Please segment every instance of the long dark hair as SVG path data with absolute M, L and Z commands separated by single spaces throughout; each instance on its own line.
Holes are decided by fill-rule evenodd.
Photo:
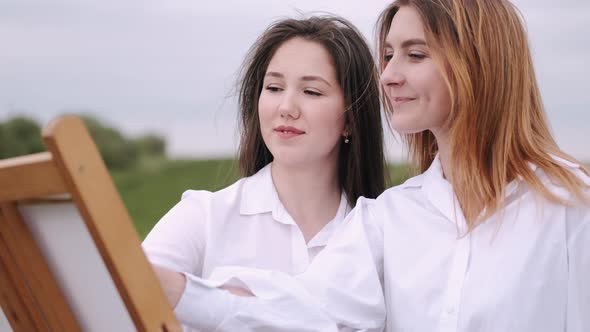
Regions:
M 258 100 L 261 93 L 263 81 L 269 62 L 278 48 L 285 42 L 296 37 L 319 43 L 328 51 L 333 59 L 338 81 L 345 97 L 346 113 L 345 113 L 350 139 L 349 144 L 340 144 L 338 167 L 339 181 L 348 198 L 349 203 L 352 207 L 360 196 L 374 198 L 385 190 L 385 162 L 383 148 L 383 131 L 381 119 L 377 70 L 370 49 L 362 35 L 351 23 L 342 18 L 334 16 L 314 16 L 306 19 L 286 19 L 274 23 L 262 34 L 251 48 L 243 64 L 239 89 L 240 121 L 241 136 L 239 148 L 239 165 L 242 176 L 251 176 L 273 160 L 273 156 L 264 143 L 260 129 L 258 110 Z

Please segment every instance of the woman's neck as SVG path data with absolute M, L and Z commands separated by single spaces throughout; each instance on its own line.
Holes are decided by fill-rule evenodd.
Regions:
M 335 217 L 340 203 L 341 189 L 338 178 L 337 163 L 327 163 L 290 166 L 274 161 L 271 167 L 272 178 L 279 197 L 282 203 L 302 232 L 306 242 L 313 238 L 325 225 Z
M 448 133 L 444 130 L 432 130 L 432 132 L 435 137 L 439 152 L 439 157 L 441 164 L 444 178 L 450 183 L 454 183 L 452 181 L 453 177 L 451 163 L 452 154 L 448 140 Z
M 459 170 L 455 169 L 452 164 L 452 150 L 449 143 L 447 132 L 437 132 L 433 131 L 439 151 L 439 157 L 441 164 L 444 178 L 453 186 L 453 190 L 457 198 L 465 218 L 472 222 L 478 217 L 485 206 L 485 202 L 472 193 L 474 192 L 470 190 L 465 190 L 466 188 L 460 184 L 456 184 L 457 180 L 453 173 L 463 170 Z

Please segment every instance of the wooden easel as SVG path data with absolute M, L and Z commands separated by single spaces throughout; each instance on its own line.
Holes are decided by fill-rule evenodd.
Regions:
M 66 116 L 52 122 L 42 133 L 48 152 L 8 159 L 0 160 L 0 304 L 13 330 L 17 332 L 52 331 L 58 332 L 111 330 L 109 331 L 180 331 L 180 327 L 140 246 L 140 240 L 96 147 L 82 121 L 76 116 Z

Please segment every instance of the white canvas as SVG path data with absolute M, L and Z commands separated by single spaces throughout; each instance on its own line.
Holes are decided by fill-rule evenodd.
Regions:
M 77 209 L 73 203 L 62 203 L 32 204 L 19 204 L 19 210 L 45 256 L 46 260 L 74 313 L 83 331 L 95 332 L 114 331 L 137 331 L 125 306 L 88 230 Z
M 0 332 L 13 332 L 12 328 L 11 328 L 9 323 L 2 309 L 0 309 Z

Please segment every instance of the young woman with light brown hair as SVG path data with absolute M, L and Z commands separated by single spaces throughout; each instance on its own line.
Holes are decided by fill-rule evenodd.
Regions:
M 381 82 L 392 127 L 403 135 L 409 151 L 422 174 L 381 196 L 371 213 L 384 221 L 384 276 L 389 330 L 454 331 L 590 331 L 590 178 L 587 170 L 558 147 L 550 132 L 536 79 L 526 33 L 519 12 L 508 0 L 399 0 L 388 6 L 379 20 L 379 49 L 381 65 Z
M 439 151 L 443 154 L 443 168 L 448 165 L 448 172 L 456 194 L 466 217 L 470 230 L 498 209 L 507 186 L 514 179 L 521 178 L 536 192 L 553 202 L 566 203 L 549 190 L 530 166 L 531 162 L 579 199 L 583 199 L 585 186 L 582 179 L 558 160 L 563 159 L 576 164 L 581 164 L 559 148 L 550 132 L 536 79 L 526 33 L 517 10 L 509 1 L 416 1 L 406 0 L 396 2 L 386 9 L 379 21 L 379 47 L 383 86 L 386 98 L 384 102 L 392 117 L 392 125 L 401 133 L 420 172 L 426 171 Z M 424 130 L 420 125 L 420 114 L 415 114 L 409 119 L 404 119 L 405 113 L 395 100 L 400 88 L 395 76 L 400 72 L 394 64 L 387 68 L 395 53 L 387 35 L 396 36 L 390 28 L 393 19 L 401 7 L 413 9 L 423 23 L 425 44 L 414 48 L 428 48 L 428 57 L 439 69 L 450 98 L 438 106 L 445 119 L 439 125 L 442 130 Z M 407 54 L 415 57 L 414 63 L 419 64 L 422 51 Z M 408 28 L 402 27 L 399 32 L 404 33 Z M 486 214 L 479 216 L 485 206 Z M 396 102 L 401 108 L 396 113 Z

